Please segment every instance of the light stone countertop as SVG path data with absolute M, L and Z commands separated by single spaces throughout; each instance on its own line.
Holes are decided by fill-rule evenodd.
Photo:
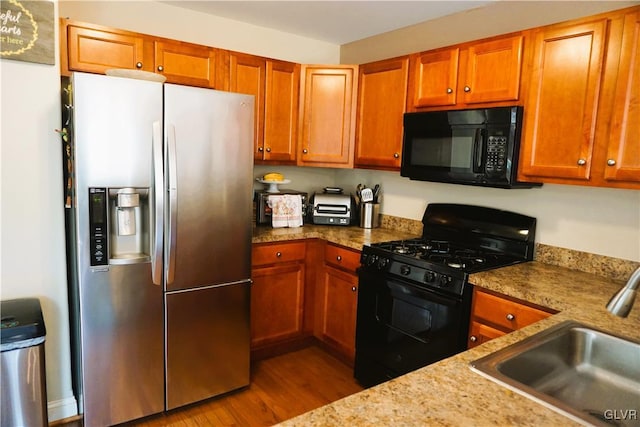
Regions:
M 387 241 L 419 237 L 419 234 L 413 234 L 385 228 L 380 228 L 366 229 L 354 226 L 341 226 L 309 225 L 305 224 L 304 226 L 295 228 L 273 228 L 269 226 L 254 226 L 253 233 L 253 243 L 262 243 L 314 238 L 321 239 L 360 251 L 362 250 L 363 245 L 368 244 Z
M 548 318 L 464 352 L 387 382 L 342 399 L 284 422 L 280 426 L 536 426 L 558 426 L 579 425 L 570 419 L 471 371 L 469 363 L 565 320 L 574 320 L 640 342 L 640 302 L 633 308 L 629 317 L 624 319 L 612 315 L 606 311 L 605 305 L 609 299 L 624 283 L 587 273 L 534 261 L 471 275 L 470 282 L 478 286 L 559 311 Z M 408 234 L 386 229 L 363 230 L 356 227 L 305 226 L 298 229 L 256 228 L 253 242 L 260 242 L 309 238 L 320 238 L 357 249 L 366 243 L 412 237 Z

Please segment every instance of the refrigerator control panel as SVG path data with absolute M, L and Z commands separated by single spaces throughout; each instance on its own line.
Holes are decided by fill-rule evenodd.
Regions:
M 107 208 L 108 196 L 106 188 L 97 188 L 91 187 L 89 190 L 89 217 L 90 239 L 90 266 L 100 266 L 108 264 L 107 237 Z

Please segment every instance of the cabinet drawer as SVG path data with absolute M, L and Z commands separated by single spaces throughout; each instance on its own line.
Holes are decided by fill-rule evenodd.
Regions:
M 475 347 L 483 343 L 506 334 L 505 332 L 491 327 L 484 324 L 473 321 L 470 323 L 469 342 L 468 347 L 471 348 Z
M 544 311 L 490 294 L 480 291 L 476 291 L 474 297 L 474 305 L 473 316 L 479 318 L 510 331 L 516 330 L 525 326 L 543 319 L 552 314 Z
M 304 260 L 305 256 L 305 250 L 306 246 L 304 242 L 295 242 L 295 243 L 261 244 L 253 245 L 252 250 L 252 266 L 260 265 L 287 262 L 300 260 Z
M 327 264 L 354 272 L 360 266 L 360 252 L 353 250 L 330 244 L 327 244 L 325 250 L 325 261 Z

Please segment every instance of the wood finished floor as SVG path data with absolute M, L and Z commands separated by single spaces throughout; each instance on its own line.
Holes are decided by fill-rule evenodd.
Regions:
M 226 426 L 270 426 L 301 414 L 362 390 L 353 377 L 353 369 L 315 345 L 303 349 L 252 363 L 250 387 L 185 408 L 127 424 L 132 427 L 161 427 Z M 65 427 L 82 427 L 81 421 L 57 425 Z

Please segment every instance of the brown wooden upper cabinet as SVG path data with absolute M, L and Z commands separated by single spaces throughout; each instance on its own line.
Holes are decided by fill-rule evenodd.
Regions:
M 357 118 L 357 127 L 355 147 L 355 167 L 395 170 L 399 170 L 401 163 L 403 128 L 403 116 L 406 106 L 409 58 L 405 56 L 366 64 L 359 66 Z
M 265 102 L 266 63 L 265 58 L 251 55 L 234 52 L 230 52 L 229 57 L 229 89 L 230 91 L 254 96 L 254 160 L 263 160 L 264 144 L 264 128 L 265 122 L 264 118 Z
M 110 68 L 136 69 L 154 72 L 165 75 L 169 83 L 215 88 L 216 49 L 204 46 L 153 37 L 137 33 L 91 24 L 76 22 L 62 18 L 60 22 L 61 40 L 61 74 L 66 75 L 73 71 L 77 71 L 103 74 Z
M 625 15 L 621 43 L 621 52 L 615 91 L 606 157 L 600 166 L 606 164 L 604 178 L 610 183 L 640 183 L 640 9 Z M 640 188 L 637 184 L 634 188 Z
M 358 65 L 335 66 L 313 65 L 303 65 L 301 73 L 301 86 L 300 119 L 297 166 L 317 166 L 343 168 L 353 167 L 354 142 L 357 93 L 357 81 Z
M 525 119 L 520 160 L 520 179 L 559 183 L 629 188 L 640 188 L 640 106 L 637 100 L 640 93 L 638 71 L 640 66 L 638 8 L 631 12 L 605 15 L 542 28 L 534 31 L 534 52 L 531 68 L 530 90 L 525 107 Z
M 154 42 L 154 71 L 165 76 L 168 82 L 185 85 L 215 88 L 215 79 L 216 49 L 194 44 L 176 41 L 163 40 Z
M 229 91 L 255 95 L 254 163 L 259 164 L 295 164 L 296 156 L 296 143 L 299 94 L 300 66 L 294 63 L 268 59 L 256 56 L 231 52 L 229 63 Z
M 61 65 L 63 75 L 67 75 L 72 71 L 82 71 L 94 73 L 104 73 L 107 69 L 114 68 L 139 69 L 149 71 L 153 71 L 153 52 L 149 47 L 149 41 L 142 35 L 136 33 L 108 28 L 91 24 L 78 23 L 62 18 L 60 22 L 61 36 L 61 54 L 62 58 Z
M 273 60 L 267 60 L 266 67 L 265 125 L 264 132 L 264 146 L 263 157 L 264 163 L 295 164 L 297 151 L 297 138 L 299 105 L 300 65 L 295 63 Z
M 518 34 L 505 37 L 504 36 L 411 55 L 408 106 L 409 111 L 438 107 L 464 108 L 468 104 L 503 102 L 513 103 L 519 99 L 523 57 L 524 35 Z

